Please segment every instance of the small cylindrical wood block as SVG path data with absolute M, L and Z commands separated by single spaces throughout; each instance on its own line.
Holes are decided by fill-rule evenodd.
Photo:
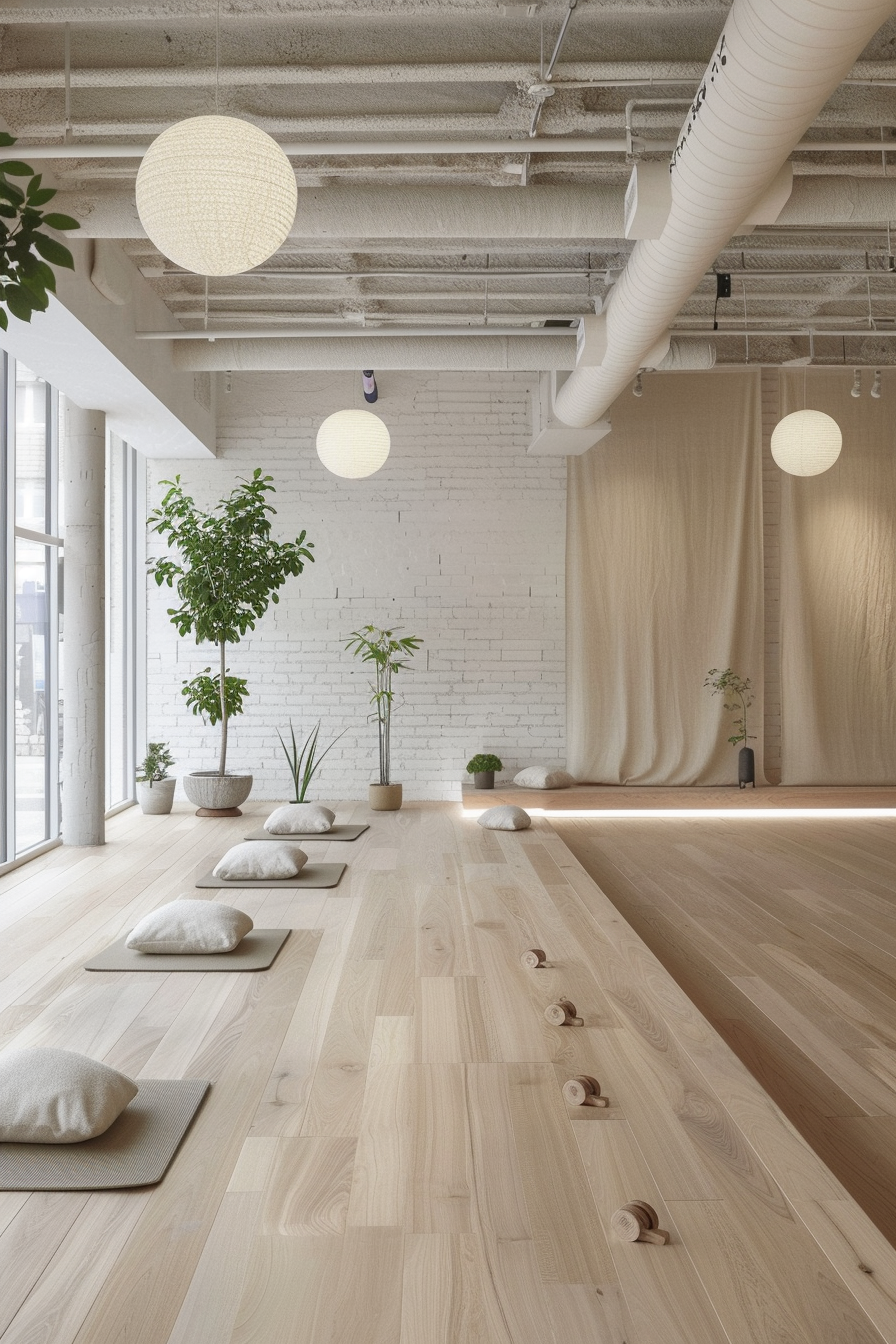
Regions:
M 632 1201 L 615 1212 L 611 1218 L 611 1226 L 614 1233 L 620 1240 L 628 1242 L 644 1242 L 650 1244 L 665 1245 L 669 1240 L 669 1234 L 658 1228 L 658 1217 L 654 1209 L 644 1201 Z
M 573 1025 L 583 1025 L 583 1020 L 577 1016 L 575 1005 L 566 1000 L 561 1000 L 546 1007 L 544 1014 L 546 1021 L 554 1026 Z
M 521 954 L 520 960 L 522 965 L 527 968 L 535 969 L 545 966 L 546 962 L 546 954 L 544 950 L 537 948 L 528 949 Z
M 608 1099 L 600 1095 L 600 1083 L 592 1077 L 584 1075 L 579 1075 L 570 1079 L 563 1085 L 562 1092 L 565 1100 L 571 1105 L 605 1107 L 609 1104 Z

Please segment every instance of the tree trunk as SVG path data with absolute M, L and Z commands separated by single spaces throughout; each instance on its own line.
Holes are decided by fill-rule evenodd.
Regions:
M 221 735 L 220 754 L 218 774 L 223 777 L 225 773 L 228 732 L 228 719 L 226 697 L 225 678 L 226 642 L 222 639 L 219 643 L 220 657 L 220 672 L 219 676 L 220 684 L 221 719 Z

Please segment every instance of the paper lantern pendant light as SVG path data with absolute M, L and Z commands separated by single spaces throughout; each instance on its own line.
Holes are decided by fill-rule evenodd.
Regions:
M 383 466 L 390 452 L 390 434 L 384 422 L 372 412 L 355 409 L 346 409 L 331 414 L 321 423 L 316 440 L 317 453 L 324 466 L 335 475 L 349 479 L 359 479 L 372 475 Z
M 269 135 L 242 119 L 218 115 L 192 117 L 170 127 L 156 138 L 143 158 L 136 180 L 136 209 L 150 239 L 166 257 L 189 270 L 208 276 L 240 274 L 264 262 L 281 246 L 294 222 L 297 204 L 296 176 L 285 153 Z
M 842 433 L 836 421 L 828 415 L 817 410 L 805 409 L 787 415 L 776 425 L 771 438 L 771 452 L 776 463 L 785 472 L 799 476 L 817 475 L 829 469 L 838 458 L 842 445 Z

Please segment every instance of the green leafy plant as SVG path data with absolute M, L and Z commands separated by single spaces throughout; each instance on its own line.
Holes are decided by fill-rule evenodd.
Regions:
M 147 754 L 138 769 L 137 781 L 151 785 L 168 777 L 168 769 L 174 765 L 174 758 L 170 752 L 167 743 L 159 742 L 149 742 L 147 746 Z
M 289 725 L 291 742 L 288 747 L 278 729 L 278 737 L 287 760 L 294 787 L 294 796 L 291 802 L 300 803 L 305 801 L 307 790 L 314 776 L 321 767 L 324 758 L 347 730 L 346 728 L 317 756 L 317 743 L 321 724 L 320 720 L 306 739 L 300 751 L 295 735 L 291 719 Z
M 159 507 L 150 514 L 147 525 L 173 544 L 179 554 L 148 561 L 148 567 L 157 584 L 175 588 L 181 605 L 167 611 L 180 636 L 193 635 L 197 643 L 214 642 L 219 649 L 219 670 L 213 674 L 210 667 L 183 684 L 182 692 L 194 713 L 221 727 L 218 775 L 225 775 L 229 719 L 242 711 L 248 688 L 246 679 L 229 675 L 226 660 L 227 644 L 238 643 L 248 630 L 253 630 L 271 602 L 279 603 L 278 591 L 290 576 L 302 574 L 305 562 L 313 562 L 313 543 L 305 543 L 305 530 L 293 542 L 279 543 L 271 537 L 271 515 L 276 512 L 267 497 L 274 489 L 273 478 L 256 469 L 250 479 L 244 479 L 211 510 L 201 510 L 182 486 L 180 476 L 160 483 L 169 487 Z
M 409 668 L 408 658 L 423 644 L 422 638 L 413 636 L 396 638 L 396 631 L 379 629 L 372 624 L 352 633 L 345 645 L 357 658 L 374 664 L 375 680 L 371 685 L 372 694 L 370 703 L 374 705 L 374 712 L 370 717 L 377 720 L 379 743 L 379 784 L 384 785 L 391 783 L 391 722 L 394 698 L 392 679 L 395 674 Z
M 56 280 L 50 264 L 74 270 L 73 257 L 64 244 L 40 231 L 44 227 L 59 230 L 74 230 L 80 227 L 78 221 L 67 215 L 54 212 L 47 213 L 40 209 L 56 195 L 55 189 L 42 186 L 42 178 L 28 164 L 15 160 L 0 161 L 0 329 L 8 329 L 7 309 L 19 320 L 30 322 L 33 311 L 44 311 L 49 305 L 48 293 L 55 292 Z M 15 137 L 0 131 L 0 148 L 7 148 L 15 143 Z M 27 179 L 17 186 L 10 178 Z
M 471 774 L 500 771 L 504 768 L 502 762 L 496 755 L 484 753 L 475 756 L 466 764 L 466 771 Z
M 703 685 L 712 689 L 713 694 L 722 694 L 724 698 L 724 707 L 728 712 L 738 713 L 738 717 L 733 720 L 734 733 L 727 740 L 733 745 L 743 742 L 745 746 L 749 740 L 755 740 L 755 735 L 749 735 L 747 729 L 747 711 L 754 701 L 750 679 L 741 679 L 730 668 L 724 670 L 710 669 Z

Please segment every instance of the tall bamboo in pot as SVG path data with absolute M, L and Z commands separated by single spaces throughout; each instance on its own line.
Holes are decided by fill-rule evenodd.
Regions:
M 397 810 L 402 806 L 402 785 L 391 781 L 391 725 L 394 696 L 392 685 L 394 674 L 409 668 L 408 658 L 422 645 L 422 638 L 413 636 L 397 638 L 395 630 L 385 630 L 369 625 L 352 633 L 345 647 L 363 661 L 373 664 L 375 679 L 371 686 L 371 699 L 378 730 L 379 760 L 379 783 L 369 785 L 369 802 L 372 810 Z

